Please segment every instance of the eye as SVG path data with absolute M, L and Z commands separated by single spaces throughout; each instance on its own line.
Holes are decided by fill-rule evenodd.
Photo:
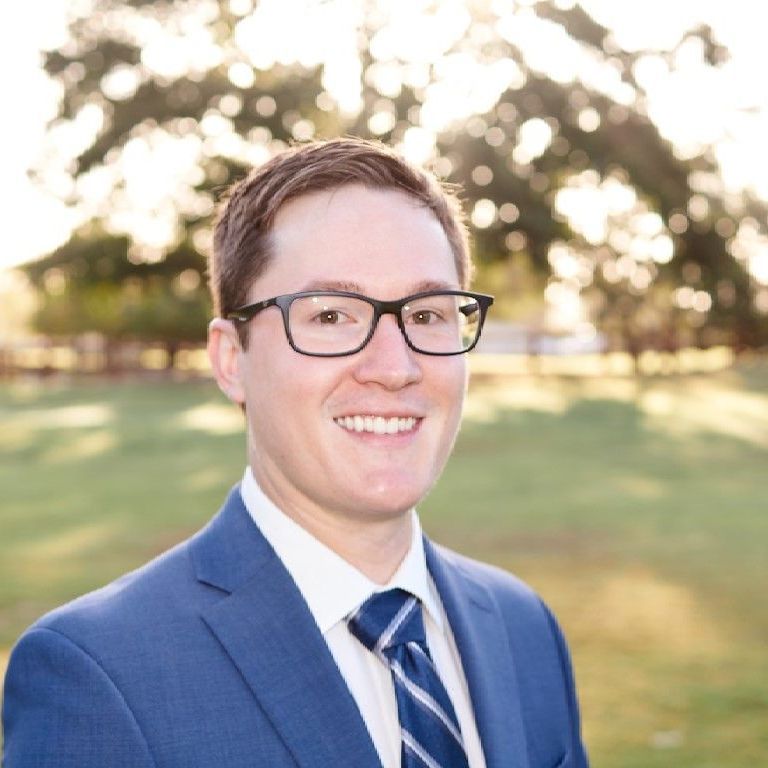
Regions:
M 409 318 L 411 323 L 419 325 L 426 325 L 433 324 L 442 320 L 442 316 L 433 310 L 421 309 L 413 312 Z
M 355 322 L 355 318 L 350 314 L 337 309 L 324 308 L 311 317 L 310 321 L 320 325 L 331 326 Z
M 336 310 L 327 310 L 319 314 L 317 319 L 320 324 L 338 324 L 341 320 L 341 314 Z

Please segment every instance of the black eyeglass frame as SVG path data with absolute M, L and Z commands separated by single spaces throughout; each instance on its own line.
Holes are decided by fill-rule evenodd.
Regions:
M 495 300 L 492 295 L 456 290 L 433 290 L 416 293 L 395 301 L 383 301 L 352 292 L 314 290 L 281 295 L 272 298 L 242 306 L 226 314 L 225 319 L 238 323 L 245 323 L 267 308 L 277 306 L 281 310 L 286 337 L 292 349 L 300 354 L 318 357 L 340 357 L 353 355 L 362 350 L 370 341 L 373 336 L 382 315 L 391 314 L 395 316 L 399 329 L 409 348 L 418 353 L 433 356 L 452 356 L 469 352 L 474 348 L 479 340 L 488 310 Z M 316 352 L 308 352 L 297 347 L 290 331 L 289 315 L 290 307 L 294 300 L 313 296 L 335 296 L 362 300 L 372 306 L 374 311 L 369 332 L 361 344 L 349 351 L 338 353 Z M 414 345 L 408 335 L 403 322 L 402 309 L 409 302 L 435 295 L 467 296 L 475 300 L 479 308 L 480 316 L 477 332 L 474 340 L 468 348 L 455 352 L 432 352 L 423 350 Z

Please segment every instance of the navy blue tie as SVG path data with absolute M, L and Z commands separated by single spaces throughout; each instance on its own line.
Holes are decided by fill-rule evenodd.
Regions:
M 420 600 L 400 588 L 372 595 L 348 620 L 349 629 L 355 637 L 390 669 L 395 689 L 401 732 L 401 768 L 468 768 L 468 761 L 456 715 L 448 695 L 439 677 L 427 647 Z

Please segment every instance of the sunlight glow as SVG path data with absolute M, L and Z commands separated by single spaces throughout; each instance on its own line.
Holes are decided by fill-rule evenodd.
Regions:
M 578 81 L 621 104 L 632 104 L 636 93 L 630 84 L 622 81 L 620 72 L 612 67 L 606 67 L 578 42 L 569 37 L 561 25 L 539 17 L 526 9 L 514 12 L 507 7 L 506 12 L 501 12 L 496 28 L 500 35 L 521 50 L 528 66 L 535 71 L 546 75 L 556 82 L 565 84 Z
M 547 329 L 553 332 L 571 332 L 580 325 L 586 322 L 585 307 L 580 294 L 580 287 L 569 281 L 552 280 L 547 286 L 544 292 L 544 296 L 547 307 L 545 324 Z
M 533 118 L 524 122 L 520 127 L 518 133 L 518 143 L 511 154 L 516 163 L 527 164 L 544 153 L 551 143 L 553 136 L 553 130 L 547 122 L 539 118 Z
M 512 59 L 503 59 L 490 63 L 484 63 L 467 53 L 452 53 L 435 62 L 435 81 L 426 87 L 425 98 L 420 115 L 420 123 L 429 130 L 439 131 L 465 120 L 473 115 L 483 114 L 491 110 L 507 88 L 521 88 L 527 79 L 519 66 Z
M 257 70 L 265 71 L 278 64 L 288 65 L 297 62 L 308 69 L 323 64 L 323 84 L 336 98 L 342 111 L 352 113 L 360 108 L 360 80 L 362 72 L 356 41 L 357 30 L 361 22 L 362 7 L 350 0 L 339 0 L 335 2 L 317 3 L 310 0 L 263 0 L 252 13 L 244 18 L 235 26 L 234 42 Z
M 598 245 L 608 242 L 617 252 L 629 255 L 635 262 L 650 261 L 661 264 L 670 262 L 674 254 L 674 244 L 658 214 L 650 210 L 645 202 L 638 200 L 635 190 L 612 175 L 600 181 L 596 171 L 588 170 L 578 174 L 572 175 L 555 195 L 554 209 L 567 219 L 570 227 L 592 245 Z M 621 275 L 628 278 L 634 271 L 634 267 Z
M 18 549 L 17 556 L 20 562 L 40 560 L 46 562 L 56 561 L 59 557 L 67 560 L 83 557 L 90 553 L 104 550 L 108 543 L 116 534 L 116 525 L 114 519 L 81 525 L 65 531 L 57 530 L 41 537 L 25 541 Z M 60 446 L 51 460 L 59 461 L 67 451 Z M 39 565 L 35 562 L 34 572 L 39 573 Z M 86 452 L 86 456 L 93 455 Z M 57 562 L 61 568 L 61 561 Z
M 142 78 L 137 68 L 124 64 L 116 66 L 102 78 L 100 85 L 101 89 L 107 98 L 116 101 L 126 100 L 132 97 L 136 92 L 142 81 Z
M 574 63 L 580 59 L 581 45 L 568 35 L 562 26 L 537 16 L 531 10 L 502 17 L 497 24 L 497 29 L 501 36 L 523 51 L 527 63 L 533 70 L 547 75 L 557 83 L 572 83 L 576 76 Z M 553 56 L 552 51 L 557 51 L 557 55 Z
M 180 414 L 177 420 L 176 426 L 188 430 L 205 432 L 211 434 L 235 434 L 241 432 L 244 426 L 243 416 L 233 404 L 229 406 L 217 403 L 211 403 L 193 407 Z
M 203 73 L 218 65 L 223 60 L 223 51 L 217 44 L 210 29 L 194 23 L 192 18 L 182 20 L 182 29 L 174 29 L 173 25 L 169 27 L 160 23 L 147 23 L 140 36 L 145 40 L 141 53 L 142 64 L 151 72 L 171 81 L 191 72 Z
M 227 73 L 229 79 L 232 84 L 241 89 L 247 89 L 253 86 L 255 79 L 255 74 L 252 66 L 244 62 L 235 62 L 229 66 Z
M 473 225 L 480 229 L 484 229 L 490 227 L 496 219 L 497 215 L 497 211 L 496 206 L 492 200 L 488 199 L 480 199 L 475 203 L 470 217 Z
M 753 190 L 761 199 L 768 199 L 768 158 L 762 148 L 768 128 L 768 93 L 755 78 L 755 73 L 764 72 L 768 66 L 768 50 L 764 41 L 764 25 L 757 23 L 756 5 L 748 0 L 702 3 L 697 0 L 679 0 L 672 4 L 664 0 L 649 0 L 643 3 L 617 3 L 612 0 L 585 0 L 582 4 L 596 19 L 610 28 L 618 45 L 629 51 L 649 51 L 635 67 L 634 74 L 648 94 L 649 115 L 657 122 L 664 136 L 671 139 L 681 157 L 689 157 L 700 151 L 707 142 L 714 142 L 714 154 L 721 166 L 726 187 L 732 191 Z M 687 31 L 698 24 L 710 25 L 716 39 L 730 48 L 730 58 L 715 69 L 704 62 L 699 42 L 693 39 L 683 42 L 673 59 L 676 72 L 672 73 L 661 53 L 677 48 Z
M 194 190 L 194 185 L 200 181 L 198 161 L 202 140 L 191 134 L 178 139 L 159 127 L 141 132 L 128 141 L 118 159 L 110 166 L 83 176 L 81 190 L 85 198 L 87 213 L 100 212 L 105 218 L 108 229 L 115 233 L 130 232 L 135 240 L 133 258 L 137 261 L 152 261 L 161 256 L 169 243 L 175 243 L 179 239 L 178 212 L 192 216 L 205 216 L 211 213 L 214 204 L 208 194 Z M 121 187 L 114 187 L 120 178 L 123 182 Z
M 701 432 L 732 437 L 759 448 L 768 448 L 768 411 L 765 407 L 764 395 L 760 393 L 730 391 L 715 381 L 699 378 L 690 381 L 684 392 L 663 386 L 652 388 L 640 396 L 641 409 L 648 415 L 648 426 L 656 430 L 667 432 L 674 429 L 683 429 L 692 433 Z
M 750 271 L 757 281 L 764 285 L 768 285 L 768 248 L 763 247 L 753 255 L 750 261 Z
M 554 276 L 572 285 L 574 281 L 581 287 L 585 287 L 591 284 L 593 278 L 594 264 L 590 259 L 582 255 L 565 243 L 557 241 L 550 246 L 547 256 Z M 550 293 L 550 300 L 555 301 L 560 296 L 564 295 L 556 289 Z M 565 299 L 570 302 L 570 293 Z
M 419 164 L 424 164 L 434 157 L 436 148 L 436 136 L 433 132 L 420 127 L 413 126 L 407 129 L 404 134 L 402 142 L 398 143 L 396 148 L 404 157 L 412 162 Z
M 366 5 L 350 0 L 228 0 L 228 9 L 237 19 L 232 47 L 219 46 L 215 23 L 221 9 L 215 0 L 171 4 L 162 19 L 151 7 L 132 8 L 119 3 L 97 14 L 91 0 L 67 4 L 30 0 L 14 10 L 23 23 L 0 25 L 4 52 L 17 75 L 9 83 L 9 100 L 25 107 L 13 113 L 3 159 L 8 187 L 14 190 L 14 207 L 34 213 L 9 222 L 0 265 L 26 261 L 59 245 L 76 224 L 109 210 L 112 229 L 124 227 L 153 253 L 179 236 L 173 206 L 205 215 L 212 202 L 194 191 L 201 158 L 262 162 L 270 155 L 270 137 L 250 135 L 247 143 L 234 134 L 231 121 L 244 107 L 236 92 L 253 87 L 274 64 L 320 67 L 326 109 L 335 101 L 345 114 L 354 116 L 361 107 L 361 80 L 365 76 L 385 99 L 397 98 L 405 82 L 424 92 L 416 123 L 404 131 L 398 147 L 415 162 L 435 161 L 435 133 L 458 126 L 495 148 L 504 146 L 505 132 L 475 116 L 490 112 L 506 89 L 521 89 L 526 83 L 526 71 L 510 57 L 484 57 L 479 51 L 499 36 L 521 50 L 526 66 L 561 83 L 583 84 L 582 99 L 573 104 L 574 118 L 582 131 L 596 131 L 602 115 L 589 101 L 589 91 L 604 95 L 621 105 L 633 105 L 638 94 L 623 78 L 620 58 L 604 58 L 570 38 L 560 26 L 533 13 L 534 0 L 511 2 L 492 0 L 481 14 L 470 0 L 378 0 L 372 6 L 376 23 L 369 46 L 375 61 L 364 74 L 358 47 Z M 731 196 L 730 216 L 739 215 L 737 196 L 745 190 L 768 201 L 768 158 L 763 141 L 768 131 L 768 94 L 754 74 L 768 69 L 768 47 L 764 43 L 764 25 L 756 24 L 753 2 L 702 3 L 692 0 L 616 3 L 609 0 L 583 0 L 582 7 L 612 31 L 604 46 L 645 52 L 633 69 L 648 114 L 682 158 L 710 149 L 722 169 L 722 193 Z M 90 146 L 108 117 L 108 102 L 84 104 L 71 121 L 58 120 L 44 137 L 44 123 L 54 117 L 61 88 L 39 71 L 39 49 L 65 46 L 68 51 L 90 43 L 66 41 L 66 18 L 73 9 L 84 16 L 93 38 L 106 28 L 143 47 L 139 65 L 118 64 L 101 79 L 104 95 L 116 102 L 130 98 L 150 76 L 165 84 L 181 76 L 197 77 L 220 65 L 234 90 L 214 105 L 199 126 L 205 141 L 176 150 L 164 137 L 135 133 L 108 163 L 73 182 L 69 171 L 73 159 Z M 667 263 L 674 254 L 671 234 L 686 231 L 688 219 L 679 211 L 653 233 L 641 228 L 647 205 L 632 199 L 632 188 L 608 176 L 590 187 L 569 182 L 555 194 L 555 208 L 590 245 L 608 242 L 636 262 Z M 558 141 L 557 126 L 535 117 L 520 124 L 513 156 L 515 162 L 525 166 Z M 736 257 L 744 259 L 755 281 L 768 285 L 765 244 L 752 241 L 727 218 L 715 224 Z M 730 59 L 710 66 L 700 42 L 685 33 L 703 22 L 711 27 L 716 40 L 730 47 Z M 369 129 L 378 136 L 396 128 L 394 108 L 381 106 L 369 116 Z M 481 207 L 472 213 L 479 222 L 514 221 L 520 213 L 502 206 L 498 211 Z M 687 212 L 693 222 L 707 220 L 710 214 L 705 189 L 692 195 Z M 319 127 L 298 118 L 289 127 L 295 140 L 313 137 Z M 263 95 L 256 106 L 259 116 L 270 117 L 277 108 L 272 97 Z M 24 174 L 29 166 L 38 166 L 43 189 L 32 186 Z M 86 75 L 74 64 L 64 76 L 74 82 Z M 505 123 L 517 120 L 514 106 L 497 114 Z M 648 276 L 643 270 L 625 270 L 640 286 Z M 59 201 L 81 199 L 68 210 Z M 30 221 L 45 221 L 46 227 L 30 226 Z M 616 109 L 606 118 L 621 120 Z
M 436 5 L 430 14 L 427 3 L 396 0 L 394 2 L 380 3 L 380 7 L 386 14 L 386 24 L 372 36 L 370 44 L 371 54 L 378 60 L 398 60 L 430 64 L 440 59 L 445 52 L 466 33 L 471 20 L 466 4 L 460 0 L 446 0 Z
M 114 421 L 115 417 L 114 409 L 109 405 L 102 403 L 93 403 L 81 405 L 63 406 L 58 408 L 36 409 L 26 409 L 13 415 L 12 420 L 23 422 L 25 426 L 34 429 L 54 430 L 65 429 L 75 429 L 95 427 L 106 427 Z
M 737 259 L 746 263 L 747 269 L 757 282 L 768 287 L 768 237 L 760 234 L 755 221 L 746 217 L 740 223 L 735 236 L 729 241 L 728 246 L 730 253 Z

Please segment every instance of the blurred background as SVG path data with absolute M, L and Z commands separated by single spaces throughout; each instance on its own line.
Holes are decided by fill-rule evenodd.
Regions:
M 768 442 L 768 85 L 767 9 L 754 2 L 495 0 L 32 0 L 1 13 L 0 49 L 5 111 L 0 144 L 4 235 L 0 258 L 0 673 L 16 636 L 42 612 L 139 564 L 189 534 L 211 516 L 244 463 L 241 415 L 216 394 L 202 350 L 210 308 L 205 275 L 215 203 L 226 185 L 292 142 L 349 134 L 380 139 L 462 189 L 475 244 L 476 287 L 498 297 L 480 347 L 471 359 L 474 375 L 463 431 L 447 473 L 421 510 L 426 529 L 438 540 L 513 570 L 534 585 L 556 610 L 571 641 L 582 701 L 585 735 L 596 767 L 751 768 L 768 760 L 768 655 L 766 479 Z

